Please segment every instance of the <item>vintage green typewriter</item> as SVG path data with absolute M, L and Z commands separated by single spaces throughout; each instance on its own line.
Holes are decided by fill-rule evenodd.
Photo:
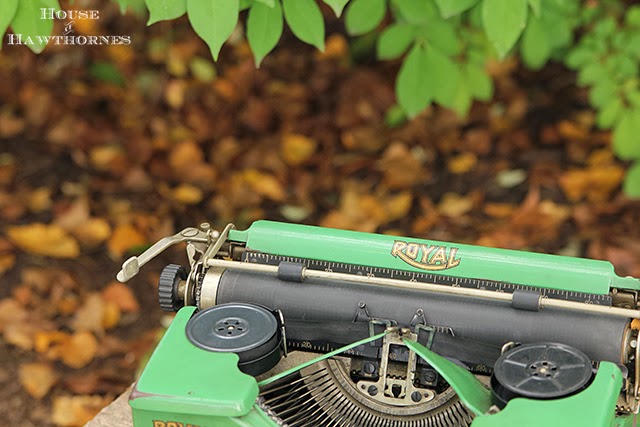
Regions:
M 259 221 L 243 232 L 229 225 L 221 233 L 204 224 L 159 241 L 140 256 L 126 260 L 117 278 L 124 282 L 137 274 L 141 266 L 173 243 L 186 242 L 189 269 L 172 264 L 163 269 L 158 287 L 161 308 L 178 312 L 134 388 L 130 399 L 135 427 L 291 426 L 489 427 L 508 426 L 634 426 L 639 404 L 640 368 L 638 279 L 617 277 L 607 262 L 263 221 Z

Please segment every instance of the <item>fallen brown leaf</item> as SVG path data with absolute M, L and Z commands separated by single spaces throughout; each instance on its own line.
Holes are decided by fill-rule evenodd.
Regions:
M 109 404 L 113 399 L 108 397 L 85 395 L 79 396 L 58 396 L 53 399 L 53 406 L 51 418 L 53 423 L 60 427 L 82 427 L 99 413 L 102 408 Z
M 447 165 L 449 171 L 454 174 L 463 174 L 471 171 L 476 165 L 478 161 L 477 157 L 472 153 L 464 153 L 450 159 Z
M 39 213 L 47 211 L 51 208 L 52 204 L 51 193 L 51 189 L 46 187 L 40 187 L 28 193 L 27 199 L 27 204 L 30 211 L 34 213 Z
M 470 196 L 465 196 L 449 192 L 444 194 L 438 205 L 438 211 L 443 215 L 449 217 L 458 217 L 466 214 L 470 212 L 474 205 L 474 199 Z
M 108 330 L 113 328 L 117 326 L 121 319 L 121 311 L 119 307 L 115 304 L 111 302 L 107 302 L 104 307 L 103 315 L 102 324 L 103 329 Z
M 98 246 L 107 240 L 111 235 L 111 227 L 107 219 L 92 217 L 74 227 L 70 231 L 78 240 L 81 244 L 83 246 L 91 248 Z
M 169 154 L 168 161 L 176 177 L 178 177 L 194 165 L 203 162 L 204 156 L 202 149 L 196 142 L 188 140 L 175 145 Z
M 254 192 L 267 198 L 276 201 L 283 201 L 286 195 L 285 191 L 281 184 L 274 176 L 267 173 L 261 172 L 255 169 L 247 169 L 242 174 L 243 181 L 247 183 Z
M 7 325 L 15 323 L 22 323 L 27 318 L 28 314 L 27 310 L 13 298 L 6 298 L 1 300 L 0 301 L 0 333 L 4 330 Z
M 424 181 L 428 176 L 420 161 L 415 157 L 404 143 L 395 142 L 386 149 L 381 159 L 376 166 L 380 169 L 384 175 L 384 182 L 390 189 L 405 189 L 411 187 Z
M 199 188 L 193 185 L 187 184 L 182 184 L 177 187 L 171 190 L 171 195 L 172 199 L 179 203 L 187 205 L 193 205 L 197 204 L 202 201 L 204 195 L 203 191 Z
M 0 277 L 6 272 L 12 268 L 15 264 L 15 255 L 13 254 L 7 253 L 9 254 L 0 254 Z
M 97 340 L 93 334 L 84 330 L 73 335 L 67 340 L 60 344 L 61 345 L 56 349 L 63 363 L 70 367 L 78 369 L 88 365 L 96 356 L 98 349 L 98 344 Z
M 316 149 L 317 142 L 303 135 L 295 134 L 287 134 L 282 137 L 280 150 L 283 160 L 288 164 L 292 166 L 297 166 L 305 163 L 312 157 Z
M 130 224 L 125 223 L 117 225 L 107 243 L 109 254 L 114 258 L 120 258 L 129 251 L 134 248 L 144 245 L 146 241 L 145 237 L 134 227 Z
M 103 332 L 103 323 L 105 308 L 105 302 L 100 294 L 96 292 L 89 294 L 76 312 L 72 321 L 71 325 L 75 331 L 92 331 L 99 334 Z
M 7 235 L 12 242 L 25 251 L 38 255 L 47 256 L 57 258 L 74 258 L 80 255 L 79 245 L 73 237 L 69 236 L 63 228 L 57 225 L 48 225 L 40 223 L 34 223 L 27 225 L 10 227 L 7 231 Z
M 102 292 L 103 299 L 108 302 L 115 304 L 123 312 L 138 312 L 140 308 L 139 304 L 130 287 L 125 284 L 116 281 L 112 281 L 106 286 Z
M 18 378 L 23 388 L 33 397 L 37 399 L 40 399 L 47 395 L 50 389 L 55 385 L 59 378 L 59 377 L 51 365 L 46 363 L 27 363 L 19 365 Z

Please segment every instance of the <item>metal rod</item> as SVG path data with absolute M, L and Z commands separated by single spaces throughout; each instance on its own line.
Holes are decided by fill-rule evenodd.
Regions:
M 463 287 L 416 282 L 370 276 L 364 276 L 342 273 L 305 269 L 303 274 L 305 279 L 310 278 L 334 280 L 363 284 L 383 286 L 414 290 L 425 291 L 454 295 L 487 299 L 511 303 L 513 294 L 502 292 L 497 292 L 479 289 L 463 288 Z M 635 318 L 640 319 L 640 311 L 628 309 L 547 298 L 541 298 L 540 309 L 549 308 L 554 308 L 627 318 Z M 228 268 L 238 270 L 274 275 L 278 275 L 278 266 L 214 259 L 207 259 L 207 266 Z

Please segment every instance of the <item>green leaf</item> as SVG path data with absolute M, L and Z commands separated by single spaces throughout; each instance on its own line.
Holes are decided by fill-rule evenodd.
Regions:
M 126 13 L 127 8 L 129 4 L 129 0 L 116 0 L 120 7 L 120 11 L 122 14 Z
M 474 64 L 468 63 L 464 68 L 464 70 L 470 93 L 475 98 L 482 101 L 489 101 L 493 95 L 493 83 L 489 75 L 485 71 L 484 69 Z
M 462 48 L 456 29 L 450 22 L 439 19 L 436 19 L 429 22 L 424 28 L 424 34 L 427 40 L 434 46 L 444 53 L 451 56 L 459 54 Z
M 617 96 L 618 89 L 617 85 L 610 80 L 606 79 L 598 82 L 593 86 L 589 93 L 589 99 L 592 105 L 601 108 Z
M 440 11 L 441 16 L 446 19 L 453 16 L 458 15 L 474 6 L 480 0 L 435 0 L 436 3 Z
M 0 4 L 0 50 L 2 47 L 2 42 L 4 38 L 4 35 L 9 25 L 14 18 L 15 15 L 18 8 L 18 0 L 3 0 Z
M 599 62 L 592 62 L 583 68 L 579 70 L 577 82 L 578 86 L 586 86 L 591 84 L 595 84 L 602 81 L 603 79 L 607 79 L 608 75 L 606 67 Z
M 53 8 L 57 11 L 59 7 L 57 0 L 21 0 L 19 3 L 13 19 L 11 25 L 14 34 L 21 36 L 22 43 L 26 43 L 29 48 L 35 53 L 40 53 L 46 46 L 53 29 L 53 20 L 47 19 L 41 19 L 41 13 L 40 8 Z
M 254 2 L 254 0 L 240 0 L 239 3 L 239 10 L 240 12 L 245 10 L 252 6 Z
M 458 83 L 451 108 L 460 116 L 466 116 L 472 104 L 472 98 L 465 76 L 461 76 Z
M 396 92 L 399 104 L 410 118 L 414 117 L 429 105 L 433 97 L 434 83 L 426 71 L 427 67 L 427 58 L 425 47 L 420 44 L 415 44 L 404 60 L 397 77 L 396 84 Z
M 324 3 L 330 6 L 334 12 L 337 17 L 340 17 L 345 6 L 349 0 L 324 0 Z
M 384 120 L 386 125 L 391 128 L 395 128 L 400 126 L 406 122 L 407 117 L 403 109 L 398 105 L 394 105 L 385 112 L 385 116 Z
M 624 160 L 640 159 L 640 141 L 638 137 L 640 134 L 640 108 L 633 110 L 628 110 L 623 113 L 613 132 L 613 148 L 615 153 Z
M 347 8 L 345 16 L 345 26 L 350 35 L 361 35 L 373 30 L 381 23 L 386 14 L 386 0 L 352 0 Z
M 584 66 L 590 62 L 594 61 L 595 55 L 593 51 L 587 47 L 582 45 L 578 45 L 578 46 L 571 50 L 565 58 L 565 62 L 567 66 L 573 69 L 577 69 Z
M 395 8 L 401 19 L 409 23 L 419 25 L 427 23 L 430 20 L 439 16 L 437 9 L 431 1 L 421 0 L 393 0 L 392 4 Z
M 597 124 L 601 129 L 605 129 L 610 128 L 614 125 L 620 116 L 623 111 L 624 107 L 622 101 L 617 97 L 610 100 L 599 112 L 597 118 Z
M 126 81 L 124 77 L 120 71 L 113 63 L 109 62 L 102 61 L 100 62 L 96 62 L 90 65 L 89 70 L 88 68 L 89 75 L 100 81 L 113 84 L 118 86 L 125 87 Z
M 526 0 L 533 11 L 534 15 L 539 18 L 541 13 L 541 0 Z
M 640 109 L 640 89 L 633 89 L 625 92 L 625 96 L 628 102 L 635 108 Z
M 640 161 L 636 161 L 629 169 L 626 173 L 624 182 L 623 183 L 623 190 L 625 194 L 629 197 L 634 198 L 640 198 Z
M 262 60 L 276 45 L 280 38 L 283 30 L 283 19 L 281 6 L 279 1 L 275 1 L 273 8 L 256 1 L 252 7 L 251 7 L 247 21 L 247 38 L 252 50 L 254 56 L 256 67 L 259 67 Z
M 256 0 L 254 1 L 260 2 L 268 6 L 269 7 L 274 7 L 276 2 L 276 0 Z
M 148 26 L 163 20 L 169 20 L 178 18 L 186 13 L 186 0 L 145 0 L 148 9 L 150 14 L 147 24 Z
M 129 0 L 128 3 L 128 9 L 129 9 L 136 15 L 140 17 L 141 17 L 145 16 L 147 12 L 147 8 L 145 4 L 145 0 Z
M 484 0 L 482 6 L 483 26 L 488 38 L 498 54 L 499 58 L 504 58 L 517 41 L 526 25 L 528 8 L 526 0 Z
M 434 84 L 433 95 L 434 100 L 444 107 L 453 108 L 455 102 L 457 87 L 461 79 L 461 74 L 459 66 L 453 61 L 439 50 L 434 48 L 428 48 L 425 60 L 426 66 L 423 71 Z
M 536 70 L 541 68 L 546 63 L 550 56 L 552 51 L 550 43 L 548 39 L 548 29 L 540 19 L 532 15 L 524 32 L 521 45 L 521 54 L 524 61 L 527 66 Z
M 384 60 L 392 60 L 397 58 L 403 54 L 409 47 L 415 38 L 416 30 L 414 26 L 407 24 L 402 24 L 398 23 L 389 26 L 381 33 L 377 41 L 377 58 Z
M 319 50 L 324 51 L 324 41 L 325 33 L 324 20 L 321 12 L 315 0 L 283 0 L 283 7 L 286 20 L 293 33 L 301 40 L 312 45 L 316 46 Z
M 635 5 L 628 8 L 625 15 L 625 24 L 629 26 L 634 27 L 640 28 L 640 5 Z
M 217 74 L 215 67 L 211 61 L 211 60 L 196 56 L 190 60 L 189 65 L 190 70 L 193 76 L 198 80 L 205 83 L 208 83 L 214 80 Z
M 237 23 L 239 10 L 239 0 L 187 0 L 187 11 L 189 19 L 194 30 L 208 45 L 214 60 L 217 60 L 219 52 L 223 44 L 232 33 Z

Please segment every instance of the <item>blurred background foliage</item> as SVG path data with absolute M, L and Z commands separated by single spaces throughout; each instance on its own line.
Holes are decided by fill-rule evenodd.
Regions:
M 462 116 L 467 115 L 473 100 L 488 101 L 493 96 L 493 82 L 486 72 L 487 62 L 496 58 L 503 60 L 510 54 L 519 55 L 526 66 L 534 70 L 539 69 L 552 59 L 563 63 L 578 72 L 578 84 L 589 89 L 589 101 L 598 114 L 596 124 L 603 129 L 613 129 L 613 150 L 621 159 L 632 161 L 623 185 L 624 191 L 632 197 L 640 197 L 640 143 L 635 139 L 640 129 L 640 6 L 624 0 L 582 1 L 578 0 L 323 0 L 339 18 L 344 11 L 344 25 L 349 36 L 357 37 L 362 49 L 374 49 L 378 60 L 403 58 L 395 86 L 398 106 L 392 106 L 386 113 L 387 123 L 391 125 L 403 120 L 405 115 L 413 117 L 433 103 L 452 109 Z M 325 47 L 325 22 L 317 0 L 170 0 L 116 0 L 123 13 L 130 9 L 141 16 L 149 12 L 148 25 L 186 15 L 195 32 L 208 44 L 213 58 L 217 60 L 221 47 L 236 30 L 240 13 L 246 10 L 246 36 L 257 66 L 279 42 L 285 22 L 296 37 L 324 51 Z M 10 25 L 16 33 L 34 37 L 51 34 L 53 21 L 33 18 L 41 8 L 58 8 L 57 0 L 6 0 L 1 7 L 0 34 Z M 30 46 L 34 52 L 40 52 L 47 43 L 39 42 Z M 102 75 L 108 78 L 102 66 Z

